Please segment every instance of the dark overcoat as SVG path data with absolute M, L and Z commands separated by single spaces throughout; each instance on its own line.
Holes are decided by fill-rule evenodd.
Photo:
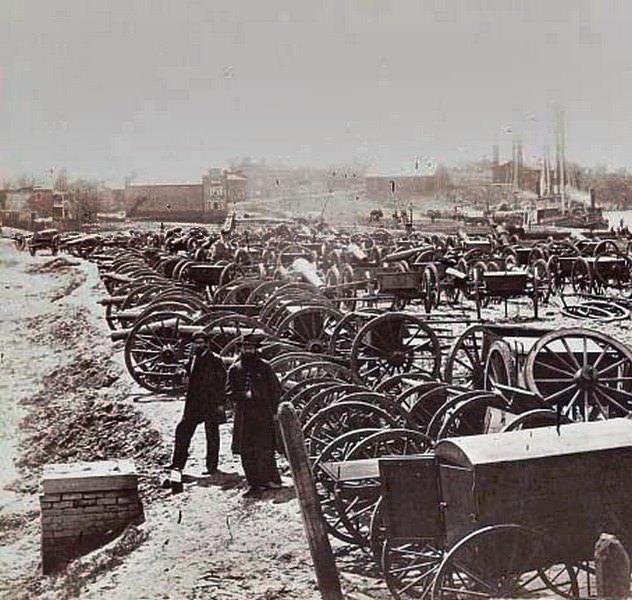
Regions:
M 281 395 L 281 388 L 275 372 L 267 361 L 259 357 L 255 357 L 245 365 L 241 359 L 231 366 L 228 371 L 226 396 L 228 401 L 232 402 L 234 413 L 234 420 L 232 450 L 234 454 L 241 454 L 243 448 L 261 452 L 274 451 L 275 445 L 275 417 Z M 247 398 L 247 380 L 250 380 L 251 398 Z
M 204 349 L 191 357 L 187 366 L 189 382 L 185 399 L 184 418 L 191 421 L 200 422 L 207 420 L 218 420 L 225 404 L 226 370 L 220 357 L 215 354 L 209 349 Z

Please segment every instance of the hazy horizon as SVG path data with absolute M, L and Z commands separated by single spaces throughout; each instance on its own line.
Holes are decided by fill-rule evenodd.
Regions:
M 366 164 L 372 172 L 412 169 L 416 160 L 454 165 L 491 156 L 493 143 L 499 143 L 502 159 L 510 159 L 512 138 L 521 137 L 527 162 L 536 161 L 548 141 L 552 151 L 555 107 L 564 106 L 567 126 L 567 157 L 582 164 L 627 167 L 632 150 L 631 122 L 632 54 L 626 28 L 632 16 L 632 3 L 608 1 L 445 0 L 425 1 L 348 0 L 275 2 L 203 1 L 4 0 L 0 6 L 0 179 L 30 173 L 42 181 L 52 169 L 67 168 L 69 176 L 119 181 L 132 173 L 143 181 L 198 180 L 206 169 L 243 156 L 292 167 Z

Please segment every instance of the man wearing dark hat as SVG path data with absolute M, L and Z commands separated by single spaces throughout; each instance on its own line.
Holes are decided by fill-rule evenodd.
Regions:
M 220 232 L 220 238 L 213 243 L 211 247 L 211 261 L 215 262 L 223 260 L 231 260 L 233 257 L 233 253 L 229 243 L 229 231 L 222 229 Z
M 226 371 L 220 357 L 210 349 L 208 336 L 202 332 L 194 334 L 192 341 L 192 352 L 186 370 L 188 377 L 188 383 L 182 419 L 176 427 L 175 438 L 175 447 L 171 468 L 182 470 L 186 463 L 191 439 L 198 425 L 204 423 L 207 443 L 206 468 L 209 474 L 217 473 L 220 443 L 219 424 L 225 422 L 225 393 Z
M 259 340 L 252 335 L 243 337 L 240 356 L 228 371 L 226 396 L 233 404 L 235 417 L 234 422 L 232 446 L 233 453 L 241 456 L 242 464 L 249 487 L 243 495 L 246 497 L 257 495 L 261 490 L 281 487 L 281 481 L 275 458 L 275 417 L 281 394 L 281 389 L 277 376 L 268 362 L 259 356 L 258 351 Z

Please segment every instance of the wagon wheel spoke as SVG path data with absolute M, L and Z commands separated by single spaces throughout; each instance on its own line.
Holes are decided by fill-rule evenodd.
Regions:
M 566 381 L 570 375 L 571 378 L 574 374 L 574 373 L 570 371 L 566 371 L 559 367 L 550 363 L 544 362 L 542 360 L 535 358 L 535 365 L 543 367 L 547 370 L 554 371 L 563 375 L 567 375 Z
M 564 395 L 571 390 L 577 387 L 573 381 L 571 384 L 546 397 L 546 401 L 553 402 Z
M 595 390 L 595 394 L 606 400 L 607 403 L 613 405 L 619 409 L 625 414 L 630 413 L 630 408 L 623 405 L 615 398 L 618 394 L 626 396 L 623 398 L 619 398 L 623 401 L 627 400 L 629 402 L 632 398 L 632 394 L 625 392 L 621 394 L 622 390 L 618 390 L 599 385 Z
M 574 373 L 579 367 L 575 367 L 570 363 L 558 352 L 553 351 L 547 344 L 541 349 L 545 352 L 549 354 L 564 365 L 569 369 L 569 374 Z M 549 363 L 543 363 L 548 364 Z
M 617 361 L 605 367 L 601 370 L 599 371 L 599 375 L 601 375 L 614 369 L 618 368 L 627 363 L 628 363 L 628 361 L 624 356 Z
M 570 347 L 566 338 L 562 337 L 560 339 L 567 353 L 567 354 L 572 360 L 576 369 L 580 369 L 581 367 L 586 365 L 580 365 L 580 364 L 577 360 L 575 353 L 571 351 Z

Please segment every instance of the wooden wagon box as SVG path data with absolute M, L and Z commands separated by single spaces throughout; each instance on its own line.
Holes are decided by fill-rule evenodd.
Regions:
M 483 273 L 483 279 L 485 286 L 485 293 L 490 296 L 509 297 L 515 295 L 520 295 L 525 292 L 528 276 L 526 271 L 493 271 Z
M 220 280 L 221 274 L 226 265 L 198 264 L 193 264 L 188 267 L 188 273 L 190 280 L 199 283 L 213 285 L 218 285 Z
M 496 434 L 444 439 L 437 443 L 436 452 L 441 493 L 445 506 L 445 531 L 448 545 L 482 526 L 504 523 L 515 523 L 546 532 L 551 556 L 562 557 L 566 560 L 585 560 L 593 556 L 595 542 L 601 532 L 614 533 L 630 550 L 632 542 L 632 419 L 612 419 L 605 421 L 569 424 L 560 428 L 550 427 Z
M 378 291 L 385 293 L 412 292 L 418 291 L 420 288 L 422 273 L 417 271 L 412 271 L 408 272 L 377 272 Z

